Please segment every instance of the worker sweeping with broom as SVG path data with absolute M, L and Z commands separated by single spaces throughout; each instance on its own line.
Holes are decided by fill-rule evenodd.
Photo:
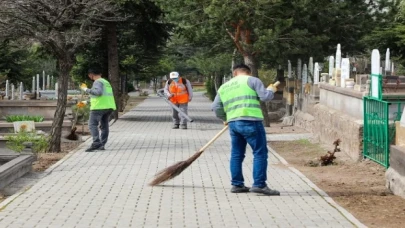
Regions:
M 88 77 L 94 81 L 91 89 L 87 88 L 86 84 L 83 84 L 79 87 L 86 93 L 90 94 L 90 106 L 89 129 L 93 139 L 93 142 L 89 148 L 84 151 L 86 152 L 93 152 L 97 150 L 105 150 L 105 146 L 107 142 L 109 134 L 109 117 L 112 112 L 116 110 L 116 106 L 111 85 L 108 81 L 103 78 L 102 77 L 101 69 L 98 67 L 93 67 L 88 70 Z M 102 133 L 98 132 L 100 127 L 101 132 Z
M 268 152 L 265 132 L 263 124 L 263 116 L 260 107 L 259 99 L 263 101 L 272 100 L 277 89 L 278 82 L 273 85 L 269 85 L 266 90 L 260 79 L 250 76 L 250 68 L 243 64 L 234 67 L 233 73 L 235 77 L 220 88 L 212 106 L 217 116 L 223 120 L 226 124 L 223 129 L 219 132 L 199 150 L 193 155 L 187 159 L 176 163 L 158 172 L 155 177 L 148 185 L 155 186 L 161 184 L 178 176 L 200 157 L 205 150 L 228 129 L 228 121 L 232 140 L 231 168 L 232 178 L 232 187 L 231 192 L 235 193 L 248 192 L 250 191 L 267 195 L 280 195 L 279 191 L 268 188 L 266 184 L 267 160 Z M 252 188 L 245 187 L 242 172 L 242 164 L 245 154 L 247 142 L 252 147 L 254 155 L 254 183 Z
M 170 72 L 170 79 L 166 83 L 164 88 L 164 92 L 170 101 L 175 106 L 183 113 L 187 116 L 188 108 L 188 103 L 192 100 L 193 94 L 192 87 L 190 81 L 182 77 L 180 77 L 178 72 Z M 179 129 L 179 127 L 182 129 L 187 129 L 187 120 L 184 115 L 181 115 L 178 110 L 172 107 L 173 129 Z
M 212 108 L 218 118 L 224 121 L 225 124 L 228 124 L 231 138 L 231 155 L 230 164 L 232 193 L 239 193 L 250 192 L 259 193 L 267 195 L 280 195 L 280 192 L 269 188 L 266 183 L 267 178 L 268 152 L 266 135 L 263 123 L 263 115 L 260 106 L 260 101 L 267 101 L 272 100 L 277 89 L 276 85 L 271 84 L 266 89 L 260 79 L 250 76 L 251 72 L 249 67 L 243 64 L 233 67 L 233 78 L 220 87 L 212 105 Z M 254 182 L 251 188 L 245 186 L 242 168 L 242 163 L 245 157 L 247 143 L 252 147 L 254 159 L 253 162 L 253 176 Z

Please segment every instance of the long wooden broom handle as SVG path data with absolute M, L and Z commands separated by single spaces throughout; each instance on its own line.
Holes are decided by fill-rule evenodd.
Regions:
M 228 125 L 227 125 L 219 132 L 205 145 L 198 151 L 201 152 L 202 152 L 208 147 L 217 139 L 228 129 Z

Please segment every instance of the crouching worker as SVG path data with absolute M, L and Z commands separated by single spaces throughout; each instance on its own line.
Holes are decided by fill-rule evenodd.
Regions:
M 107 142 L 109 134 L 109 117 L 112 112 L 116 110 L 116 106 L 111 85 L 107 80 L 101 77 L 102 76 L 101 69 L 97 67 L 95 67 L 88 70 L 88 77 L 94 81 L 91 89 L 87 88 L 86 84 L 82 84 L 80 88 L 86 93 L 90 94 L 90 106 L 89 129 L 93 139 L 93 142 L 89 148 L 84 151 L 88 152 L 92 152 L 98 150 L 105 150 L 105 146 Z

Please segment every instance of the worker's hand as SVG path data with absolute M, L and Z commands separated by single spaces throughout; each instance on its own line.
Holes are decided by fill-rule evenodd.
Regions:
M 272 84 L 270 84 L 267 88 L 267 90 L 270 90 L 274 92 L 274 93 L 277 92 L 277 87 Z
M 222 123 L 226 126 L 229 124 L 227 123 L 229 122 L 225 121 Z
M 87 103 L 87 101 L 81 101 L 82 103 L 86 105 Z
M 80 89 L 86 92 L 87 88 L 88 89 L 86 84 L 84 83 L 83 82 L 80 86 Z
M 188 102 L 191 102 L 192 100 L 192 98 L 190 96 Z
M 169 98 L 171 98 L 175 95 L 173 94 L 168 94 L 167 97 Z

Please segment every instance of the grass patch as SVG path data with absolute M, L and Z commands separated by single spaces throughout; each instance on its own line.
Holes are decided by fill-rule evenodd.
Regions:
M 7 123 L 8 122 L 25 121 L 43 122 L 44 118 L 43 116 L 38 116 L 20 115 L 9 115 L 5 117 Z

